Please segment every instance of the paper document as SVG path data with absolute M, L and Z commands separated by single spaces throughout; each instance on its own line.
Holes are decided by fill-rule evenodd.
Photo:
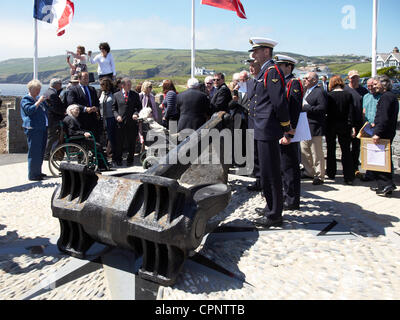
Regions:
M 311 134 L 308 121 L 307 114 L 306 112 L 301 112 L 299 118 L 296 130 L 294 137 L 291 141 L 292 142 L 297 142 L 311 140 Z
M 386 162 L 385 155 L 385 145 L 367 144 L 367 164 L 370 165 L 381 166 L 385 166 Z

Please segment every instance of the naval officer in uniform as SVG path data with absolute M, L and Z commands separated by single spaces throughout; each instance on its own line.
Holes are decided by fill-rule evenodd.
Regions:
M 283 187 L 283 192 L 284 202 L 283 206 L 284 210 L 297 210 L 300 206 L 300 189 L 301 183 L 300 160 L 300 147 L 299 142 L 293 142 L 288 145 L 281 145 L 281 167 Z M 286 85 L 286 96 L 288 103 L 291 126 L 294 134 L 297 126 L 300 114 L 302 110 L 303 92 L 303 88 L 300 80 L 295 78 L 296 77 L 292 73 L 297 63 L 297 61 L 291 57 L 284 55 L 276 55 L 274 58 L 276 64 L 280 67 L 284 74 Z
M 254 129 L 254 137 L 258 151 L 260 170 L 260 177 L 262 189 L 267 202 L 266 207 L 262 209 L 263 217 L 256 219 L 255 224 L 268 228 L 272 226 L 282 226 L 283 195 L 282 188 L 282 179 L 280 171 L 281 161 L 279 144 L 286 145 L 290 144 L 292 127 L 290 125 L 290 120 L 287 100 L 285 96 L 285 85 L 283 71 L 272 61 L 273 49 L 278 42 L 265 38 L 251 38 L 250 42 L 252 49 L 248 51 L 252 52 L 256 63 L 261 64 L 261 70 L 255 78 L 254 96 L 250 103 L 249 109 L 249 113 Z

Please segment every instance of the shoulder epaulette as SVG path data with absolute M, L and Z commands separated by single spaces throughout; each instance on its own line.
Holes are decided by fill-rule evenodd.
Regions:
M 264 85 L 266 89 L 267 87 L 267 80 L 268 74 L 271 69 L 275 69 L 278 73 L 281 79 L 282 85 L 284 88 L 285 86 L 285 82 L 283 77 L 276 64 L 272 66 L 267 69 L 267 71 L 264 76 Z

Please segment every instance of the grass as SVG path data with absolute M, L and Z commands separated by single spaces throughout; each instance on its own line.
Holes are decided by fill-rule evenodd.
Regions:
M 339 63 L 341 64 L 336 63 L 334 64 L 329 64 L 327 65 L 333 74 L 346 75 L 347 75 L 350 70 L 356 70 L 361 74 L 371 71 L 371 63 Z

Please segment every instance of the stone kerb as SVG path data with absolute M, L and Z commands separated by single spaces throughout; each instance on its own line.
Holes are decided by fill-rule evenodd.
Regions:
M 6 99 L 3 99 L 3 103 L 6 107 L 7 111 L 7 153 L 27 153 L 28 149 L 26 138 L 22 126 L 22 121 L 20 111 L 20 107 L 21 97 L 6 97 Z

